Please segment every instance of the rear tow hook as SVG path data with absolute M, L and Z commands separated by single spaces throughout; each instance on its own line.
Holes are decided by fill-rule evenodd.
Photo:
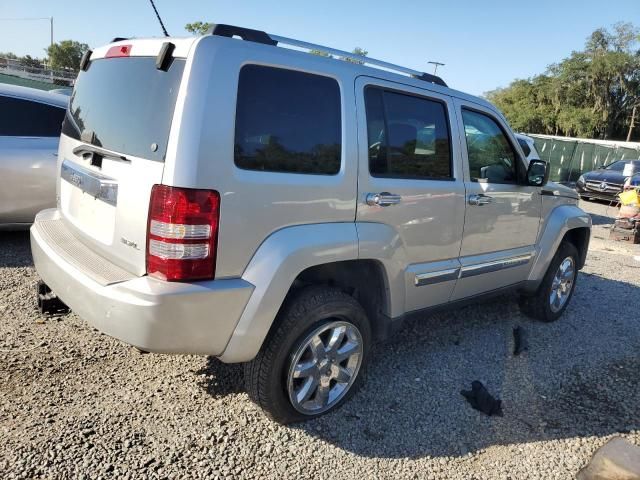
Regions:
M 37 285 L 37 307 L 39 312 L 46 315 L 64 315 L 70 312 L 69 307 L 60 300 L 57 296 L 44 282 L 40 280 Z

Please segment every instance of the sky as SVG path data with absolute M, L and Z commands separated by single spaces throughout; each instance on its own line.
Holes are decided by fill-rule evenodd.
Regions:
M 427 61 L 438 61 L 446 64 L 437 71 L 451 87 L 476 95 L 507 85 L 513 80 L 543 73 L 548 65 L 559 61 L 583 47 L 586 38 L 594 29 L 621 21 L 629 21 L 640 27 L 640 0 L 542 0 L 527 3 L 510 0 L 452 0 L 446 1 L 420 0 L 368 0 L 281 1 L 253 0 L 154 0 L 170 35 L 185 36 L 184 24 L 198 20 L 243 26 L 344 50 L 351 50 L 357 46 L 367 49 L 370 57 L 432 73 L 434 68 Z M 20 18 L 54 17 L 54 41 L 73 39 L 95 47 L 107 43 L 114 37 L 134 37 L 161 36 L 162 32 L 148 0 L 0 0 L 0 52 L 12 51 L 16 54 L 43 57 L 50 38 L 49 20 L 16 20 Z

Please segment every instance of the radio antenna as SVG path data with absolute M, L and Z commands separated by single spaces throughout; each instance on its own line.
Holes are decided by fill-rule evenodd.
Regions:
M 165 37 L 168 37 L 169 35 L 165 27 L 153 0 L 149 0 L 157 18 L 159 22 Z

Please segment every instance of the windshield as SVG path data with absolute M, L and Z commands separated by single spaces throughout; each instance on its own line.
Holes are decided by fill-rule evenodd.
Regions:
M 109 150 L 153 160 L 164 161 L 170 128 L 185 61 L 175 58 L 167 71 L 157 70 L 154 57 L 124 57 L 91 61 L 87 70 L 79 74 L 63 127 L 63 134 Z
M 626 162 L 622 161 L 617 161 L 605 167 L 608 170 L 619 171 L 623 171 Z

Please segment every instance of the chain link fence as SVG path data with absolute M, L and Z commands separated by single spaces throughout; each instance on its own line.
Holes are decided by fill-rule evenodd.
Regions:
M 25 65 L 18 59 L 13 59 L 0 57 L 0 73 L 11 76 L 41 82 L 64 86 L 72 86 L 78 73 L 71 70 L 55 70 L 43 67 Z

